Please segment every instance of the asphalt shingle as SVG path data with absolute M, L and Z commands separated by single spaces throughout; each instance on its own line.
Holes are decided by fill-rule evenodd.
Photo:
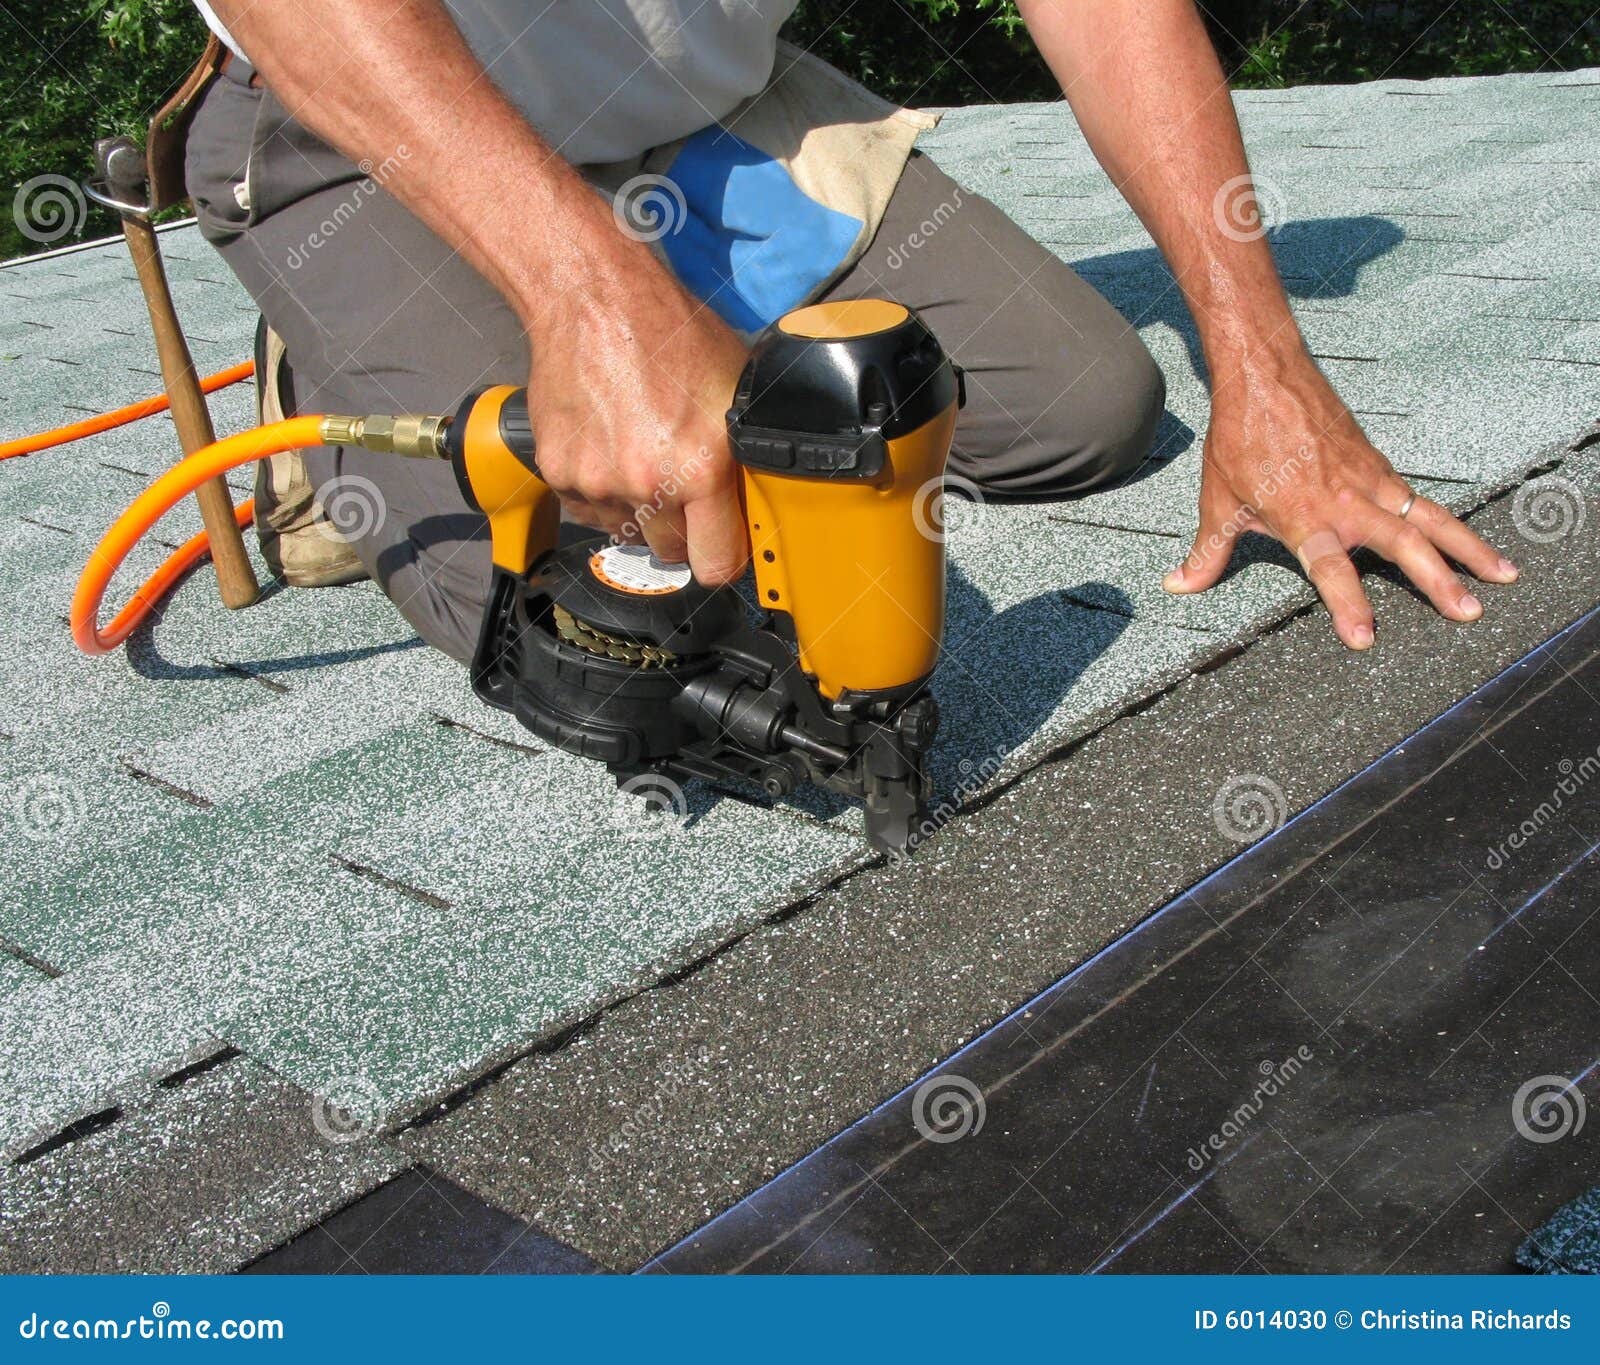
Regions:
M 14 993 L 45 979 L 44 974 L 11 954 L 0 951 L 0 1001 L 6 1000 Z
M 0 1168 L 0 1271 L 7 1273 L 227 1273 L 382 1183 L 405 1165 L 389 1145 L 369 1137 L 347 1138 L 346 1130 L 327 1121 L 318 1129 L 316 1100 L 243 1058 L 232 1059 L 133 1096 L 117 1120 L 20 1164 Z

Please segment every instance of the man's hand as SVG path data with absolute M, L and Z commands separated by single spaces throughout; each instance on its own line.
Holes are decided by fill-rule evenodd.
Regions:
M 1406 509 L 1411 490 L 1374 446 L 1307 356 L 1288 373 L 1217 384 L 1204 455 L 1199 528 L 1188 558 L 1163 581 L 1169 591 L 1186 594 L 1213 587 L 1227 567 L 1237 538 L 1249 530 L 1273 536 L 1294 553 L 1327 605 L 1340 639 L 1352 649 L 1367 649 L 1374 641 L 1373 613 L 1349 554 L 1355 547 L 1367 546 L 1398 566 L 1444 616 L 1462 623 L 1478 619 L 1483 607 L 1446 562 L 1451 559 L 1483 581 L 1508 584 L 1517 578 L 1517 568 L 1442 507 L 1419 496 Z
M 1444 510 L 1420 498 L 1401 519 L 1410 491 L 1333 392 L 1307 352 L 1287 302 L 1258 214 L 1236 194 L 1248 181 L 1248 166 L 1228 86 L 1193 0 L 1018 0 L 1038 47 L 1059 79 L 1094 153 L 1162 249 L 1195 319 L 1212 385 L 1212 425 L 1206 442 L 1198 538 L 1188 563 L 1165 581 L 1172 591 L 1193 592 L 1212 586 L 1227 565 L 1234 539 L 1246 529 L 1276 536 L 1295 553 L 1328 605 L 1341 640 L 1357 649 L 1372 644 L 1372 613 L 1347 552 L 1367 545 L 1397 563 L 1446 617 L 1472 621 L 1483 609 L 1454 579 L 1444 555 L 1487 581 L 1511 582 L 1517 571 Z
M 692 300 L 643 247 L 627 241 L 618 250 L 640 255 L 620 272 L 602 270 L 540 311 L 530 379 L 530 411 L 540 471 L 575 518 L 631 541 L 644 540 L 663 560 L 689 562 L 698 581 L 717 586 L 738 578 L 749 554 L 737 489 L 737 469 L 729 449 L 724 419 L 747 354 L 742 342 L 715 314 Z

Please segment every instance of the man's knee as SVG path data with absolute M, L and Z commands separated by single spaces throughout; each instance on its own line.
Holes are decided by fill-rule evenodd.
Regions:
M 950 461 L 952 471 L 989 493 L 1029 498 L 1077 495 L 1117 483 L 1138 468 L 1150 454 L 1164 408 L 1166 389 L 1163 372 L 1131 328 L 1097 361 L 1081 371 L 1065 389 L 1041 397 L 1039 414 L 1027 427 L 1025 434 L 1003 451 L 982 451 L 963 447 L 959 430 Z
M 1151 454 L 1158 425 L 1165 409 L 1166 386 L 1163 372 L 1135 332 L 1129 331 L 1117 356 L 1107 362 L 1111 367 L 1111 382 L 1100 389 L 1091 370 L 1084 382 L 1095 388 L 1095 401 L 1088 406 L 1082 431 L 1051 432 L 1057 460 L 1049 475 L 1060 484 L 1062 491 L 1084 491 L 1119 481 L 1137 469 Z

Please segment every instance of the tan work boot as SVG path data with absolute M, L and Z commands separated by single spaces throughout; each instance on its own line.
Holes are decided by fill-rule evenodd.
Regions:
M 361 581 L 369 575 L 356 554 L 328 519 L 307 474 L 303 452 L 290 450 L 258 462 L 255 483 L 255 524 L 263 556 L 272 573 L 294 587 L 338 586 Z M 263 323 L 258 331 L 256 352 L 258 409 L 263 424 L 283 419 L 293 405 L 289 393 L 291 379 L 282 339 Z

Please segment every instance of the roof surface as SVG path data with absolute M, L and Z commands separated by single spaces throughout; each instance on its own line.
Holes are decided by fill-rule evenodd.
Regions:
M 353 1096 L 393 1131 L 466 1084 L 826 888 L 893 901 L 896 881 L 927 889 L 915 868 L 872 870 L 848 809 L 754 806 L 701 794 L 685 826 L 643 827 L 618 811 L 603 771 L 543 747 L 472 698 L 460 668 L 419 645 L 375 588 L 277 593 L 245 613 L 222 612 L 206 574 L 195 575 L 123 655 L 92 661 L 76 655 L 62 619 L 79 566 L 115 512 L 172 458 L 174 436 L 165 418 L 0 467 L 1 767 L 19 836 L 0 841 L 0 939 L 0 1145 L 14 1157 L 115 1106 L 122 1118 L 0 1174 L 4 1259 L 25 1263 L 47 1242 L 99 1265 L 231 1267 L 384 1177 L 406 1159 L 384 1142 L 340 1148 L 283 1119 L 285 1094 Z M 1311 346 L 1394 463 L 1432 497 L 1464 510 L 1517 483 L 1600 415 L 1600 333 L 1593 240 L 1600 78 L 1586 73 L 1247 93 L 1237 97 L 1283 269 Z M 1311 601 L 1301 577 L 1279 557 L 1261 553 L 1204 598 L 1170 599 L 1158 586 L 1191 534 L 1206 408 L 1188 315 L 1149 240 L 1095 167 L 1064 105 L 955 110 L 923 144 L 954 176 L 998 202 L 1105 291 L 1139 329 L 1168 376 L 1169 408 L 1156 463 L 1124 487 L 1065 505 L 973 508 L 953 527 L 950 644 L 937 684 L 944 720 L 935 767 L 942 791 L 991 770 L 1000 784 L 1203 667 Z M 142 304 L 121 248 L 106 247 L 0 270 L 0 436 L 17 435 L 128 401 L 158 387 Z M 236 1202 L 188 1226 L 178 1212 L 102 1239 L 65 1234 L 142 1160 L 221 1114 L 243 1115 L 240 1142 L 221 1155 Z M 192 229 L 163 234 L 176 296 L 204 371 L 248 354 L 254 310 Z M 700 1189 L 664 1223 L 616 1234 L 598 1211 L 573 1220 L 572 1236 L 616 1260 L 738 1193 L 738 1173 L 724 1189 Z M 1028 972 L 1063 971 L 1164 895 L 1144 885 L 1140 901 L 1042 945 Z M 836 1117 L 842 1094 L 885 1094 L 937 1056 L 918 1053 L 861 1072 L 818 1109 Z M 927 1045 L 939 1046 L 1019 998 L 1001 972 Z M 237 389 L 212 400 L 220 431 L 251 422 L 249 394 Z M 1179 850 L 1170 871 L 1191 881 L 1223 855 L 1212 846 Z M 232 1046 L 243 1054 L 172 1088 L 152 1083 Z M 500 1182 L 502 1201 L 551 1220 L 548 1185 L 520 1200 Z M 1034 800 L 1018 820 L 1068 821 L 1033 785 Z M 1300 805 L 1343 774 L 1321 769 L 1289 798 Z M 196 524 L 185 507 L 160 532 L 174 542 Z M 991 886 L 1007 886 L 1007 859 L 985 862 Z M 147 544 L 123 582 L 167 552 Z M 1485 666 L 1507 641 L 1482 633 Z M 961 968 L 982 982 L 982 953 Z

